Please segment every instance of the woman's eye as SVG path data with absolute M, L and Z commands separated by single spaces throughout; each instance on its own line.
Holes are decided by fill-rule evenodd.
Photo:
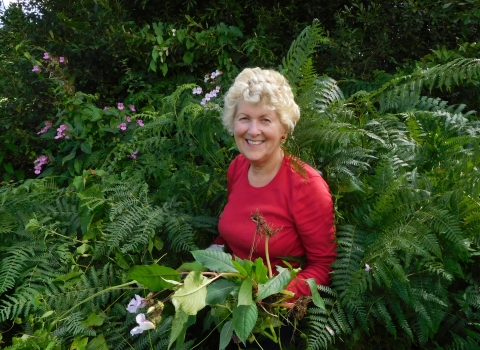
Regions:
M 271 121 L 272 120 L 266 118 L 262 120 L 265 122 L 270 123 Z

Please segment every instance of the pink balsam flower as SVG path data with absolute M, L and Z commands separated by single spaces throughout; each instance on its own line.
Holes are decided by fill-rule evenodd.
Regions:
M 134 335 L 143 333 L 143 331 L 153 329 L 155 329 L 155 325 L 151 322 L 147 320 L 145 315 L 143 313 L 136 315 L 136 322 L 137 322 L 139 326 L 133 328 L 130 332 L 132 336 Z
M 144 125 L 143 120 L 142 119 L 138 119 L 137 121 L 138 125 L 143 127 Z
M 127 128 L 127 127 L 126 123 L 121 123 L 121 124 L 117 126 L 117 128 L 123 130 L 124 132 Z
M 119 110 L 123 110 L 124 108 L 124 107 L 123 103 L 119 103 L 118 102 L 117 107 Z
M 43 59 L 47 60 L 50 59 L 50 56 L 48 52 L 45 52 L 43 58 Z
M 131 313 L 136 313 L 139 308 L 144 308 L 146 305 L 146 299 L 139 296 L 140 295 L 135 295 L 135 296 L 129 303 L 126 309 L 128 311 Z
M 69 139 L 69 137 L 66 132 L 67 126 L 68 125 L 63 124 L 58 128 L 57 129 L 57 135 L 53 138 L 58 139 L 62 138 Z
M 59 62 L 62 63 L 66 62 L 65 61 L 65 57 L 61 56 L 59 58 Z
M 34 65 L 33 70 L 32 68 L 32 72 L 40 72 L 41 71 L 38 65 Z

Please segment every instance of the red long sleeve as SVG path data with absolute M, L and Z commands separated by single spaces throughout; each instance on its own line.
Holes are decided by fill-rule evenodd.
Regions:
M 249 185 L 247 174 L 249 163 L 241 154 L 231 164 L 228 171 L 228 202 L 220 218 L 219 225 L 220 235 L 213 244 L 227 244 L 235 256 L 244 259 L 262 257 L 265 263 L 265 238 L 255 234 L 256 226 L 252 219 L 252 214 L 258 210 L 270 227 L 280 231 L 269 240 L 269 250 L 272 267 L 276 265 L 283 265 L 282 256 L 306 257 L 307 265 L 287 288 L 295 293 L 295 299 L 304 295 L 310 295 L 310 288 L 303 280 L 314 277 L 318 284 L 325 285 L 329 283 L 329 266 L 335 257 L 333 206 L 332 199 L 327 185 L 318 172 L 306 164 L 304 166 L 304 174 L 295 171 L 288 158 L 285 158 L 281 168 L 273 180 L 265 186 L 259 188 Z

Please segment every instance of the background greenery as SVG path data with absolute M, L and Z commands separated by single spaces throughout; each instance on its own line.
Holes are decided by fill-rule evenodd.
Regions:
M 0 327 L 2 346 L 12 349 L 167 348 L 170 318 L 166 309 L 165 320 L 155 332 L 133 338 L 128 332 L 136 322 L 125 311 L 126 303 L 140 289 L 117 289 L 132 266 L 160 262 L 175 268 L 190 257 L 188 251 L 207 246 L 216 235 L 216 221 L 225 201 L 225 172 L 236 151 L 231 136 L 223 130 L 218 118 L 222 107 L 222 95 L 240 70 L 247 66 L 274 67 L 290 80 L 302 110 L 302 119 L 287 146 L 290 151 L 322 171 L 335 199 L 339 251 L 330 286 L 320 286 L 328 312 L 312 307 L 302 325 L 301 348 L 378 348 L 477 349 L 480 339 L 479 203 L 479 89 L 478 37 L 480 9 L 479 1 L 275 1 L 219 1 L 212 3 L 143 0 L 129 2 L 40 0 L 13 4 L 1 15 L 0 42 L 0 217 Z M 211 331 L 200 315 L 183 348 L 197 346 Z M 221 93 L 204 107 L 200 103 L 203 96 L 191 94 L 194 87 L 203 87 L 203 94 L 219 85 Z M 49 158 L 39 177 L 34 172 L 34 161 L 42 154 Z M 54 139 L 57 127 L 66 125 L 69 138 Z M 217 337 L 214 333 L 199 347 L 216 348 Z M 218 69 L 223 73 L 212 81 L 203 79 Z M 54 126 L 46 133 L 38 134 L 48 120 Z M 126 131 L 116 128 L 126 122 Z M 41 59 L 47 51 L 52 59 Z M 31 72 L 37 64 L 42 72 Z

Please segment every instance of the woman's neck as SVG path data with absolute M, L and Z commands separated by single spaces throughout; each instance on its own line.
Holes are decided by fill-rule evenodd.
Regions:
M 264 165 L 260 166 L 256 166 L 251 164 L 248 171 L 248 180 L 250 184 L 254 187 L 262 187 L 268 184 L 273 179 L 280 169 L 283 163 L 284 153 L 281 148 L 272 159 L 272 161 Z

